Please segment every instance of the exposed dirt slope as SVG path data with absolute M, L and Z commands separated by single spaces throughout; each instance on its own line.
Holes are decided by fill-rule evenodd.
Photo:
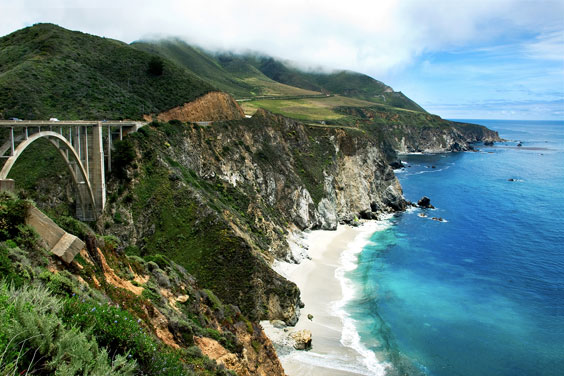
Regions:
M 195 100 L 157 115 L 158 121 L 169 121 L 174 119 L 186 122 L 218 121 L 231 120 L 237 120 L 245 117 L 243 111 L 237 103 L 229 94 L 221 92 L 210 92 Z

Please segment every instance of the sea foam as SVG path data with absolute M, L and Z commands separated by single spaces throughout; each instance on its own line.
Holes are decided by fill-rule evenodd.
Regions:
M 361 361 L 368 369 L 372 375 L 385 375 L 391 364 L 378 359 L 375 352 L 366 347 L 362 342 L 355 321 L 346 310 L 346 305 L 356 297 L 358 288 L 347 276 L 348 273 L 356 269 L 358 265 L 358 256 L 365 246 L 369 244 L 371 235 L 378 231 L 382 231 L 391 226 L 390 216 L 379 221 L 367 222 L 361 227 L 362 231 L 349 245 L 347 249 L 342 252 L 340 258 L 340 265 L 335 271 L 335 277 L 339 280 L 342 291 L 342 299 L 334 303 L 333 308 L 334 314 L 341 319 L 343 326 L 340 342 L 345 346 L 351 348 L 357 352 Z

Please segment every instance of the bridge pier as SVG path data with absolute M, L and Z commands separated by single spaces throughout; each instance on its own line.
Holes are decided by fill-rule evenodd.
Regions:
M 106 193 L 105 180 L 104 157 L 103 139 L 102 131 L 103 129 L 101 121 L 92 127 L 92 134 L 85 138 L 90 139 L 89 143 L 90 147 L 89 164 L 88 162 L 89 169 L 88 173 L 94 196 L 96 216 L 103 212 L 105 205 Z
M 15 181 L 12 179 L 0 179 L 0 192 L 2 191 L 15 192 Z

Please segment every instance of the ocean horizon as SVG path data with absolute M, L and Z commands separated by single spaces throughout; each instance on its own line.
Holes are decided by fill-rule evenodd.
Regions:
M 372 235 L 361 251 L 354 252 L 353 266 L 340 276 L 348 281 L 349 290 L 345 305 L 341 307 L 354 325 L 346 327 L 341 342 L 357 334 L 361 345 L 392 365 L 387 374 L 432 375 L 560 375 L 564 366 L 564 228 L 564 121 L 532 121 L 455 119 L 481 124 L 499 132 L 500 137 L 507 141 L 490 146 L 476 144 L 477 152 L 410 155 L 400 156 L 406 167 L 396 172 L 408 200 L 415 202 L 423 196 L 428 196 L 436 209 L 412 209 L 386 220 L 387 225 Z M 361 359 L 366 363 L 374 359 Z

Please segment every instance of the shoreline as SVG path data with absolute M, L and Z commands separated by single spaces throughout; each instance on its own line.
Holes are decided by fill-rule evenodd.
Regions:
M 302 260 L 300 264 L 276 262 L 273 269 L 298 285 L 301 292 L 301 299 L 306 306 L 300 310 L 300 317 L 295 327 L 276 327 L 269 321 L 260 322 L 266 333 L 274 344 L 283 367 L 288 376 L 310 375 L 333 376 L 384 375 L 386 370 L 390 365 L 377 357 L 375 353 L 364 346 L 361 342 L 353 319 L 349 317 L 345 309 L 348 302 L 354 297 L 356 288 L 345 276 L 347 272 L 356 268 L 358 256 L 374 232 L 385 229 L 389 224 L 386 220 L 365 222 L 361 227 L 341 225 L 335 231 L 317 230 L 305 234 L 301 243 L 305 243 L 309 257 Z M 305 329 L 312 332 L 312 349 L 308 351 L 296 350 L 292 347 L 292 342 L 288 340 L 289 334 Z M 312 320 L 308 319 L 308 315 L 313 315 Z

